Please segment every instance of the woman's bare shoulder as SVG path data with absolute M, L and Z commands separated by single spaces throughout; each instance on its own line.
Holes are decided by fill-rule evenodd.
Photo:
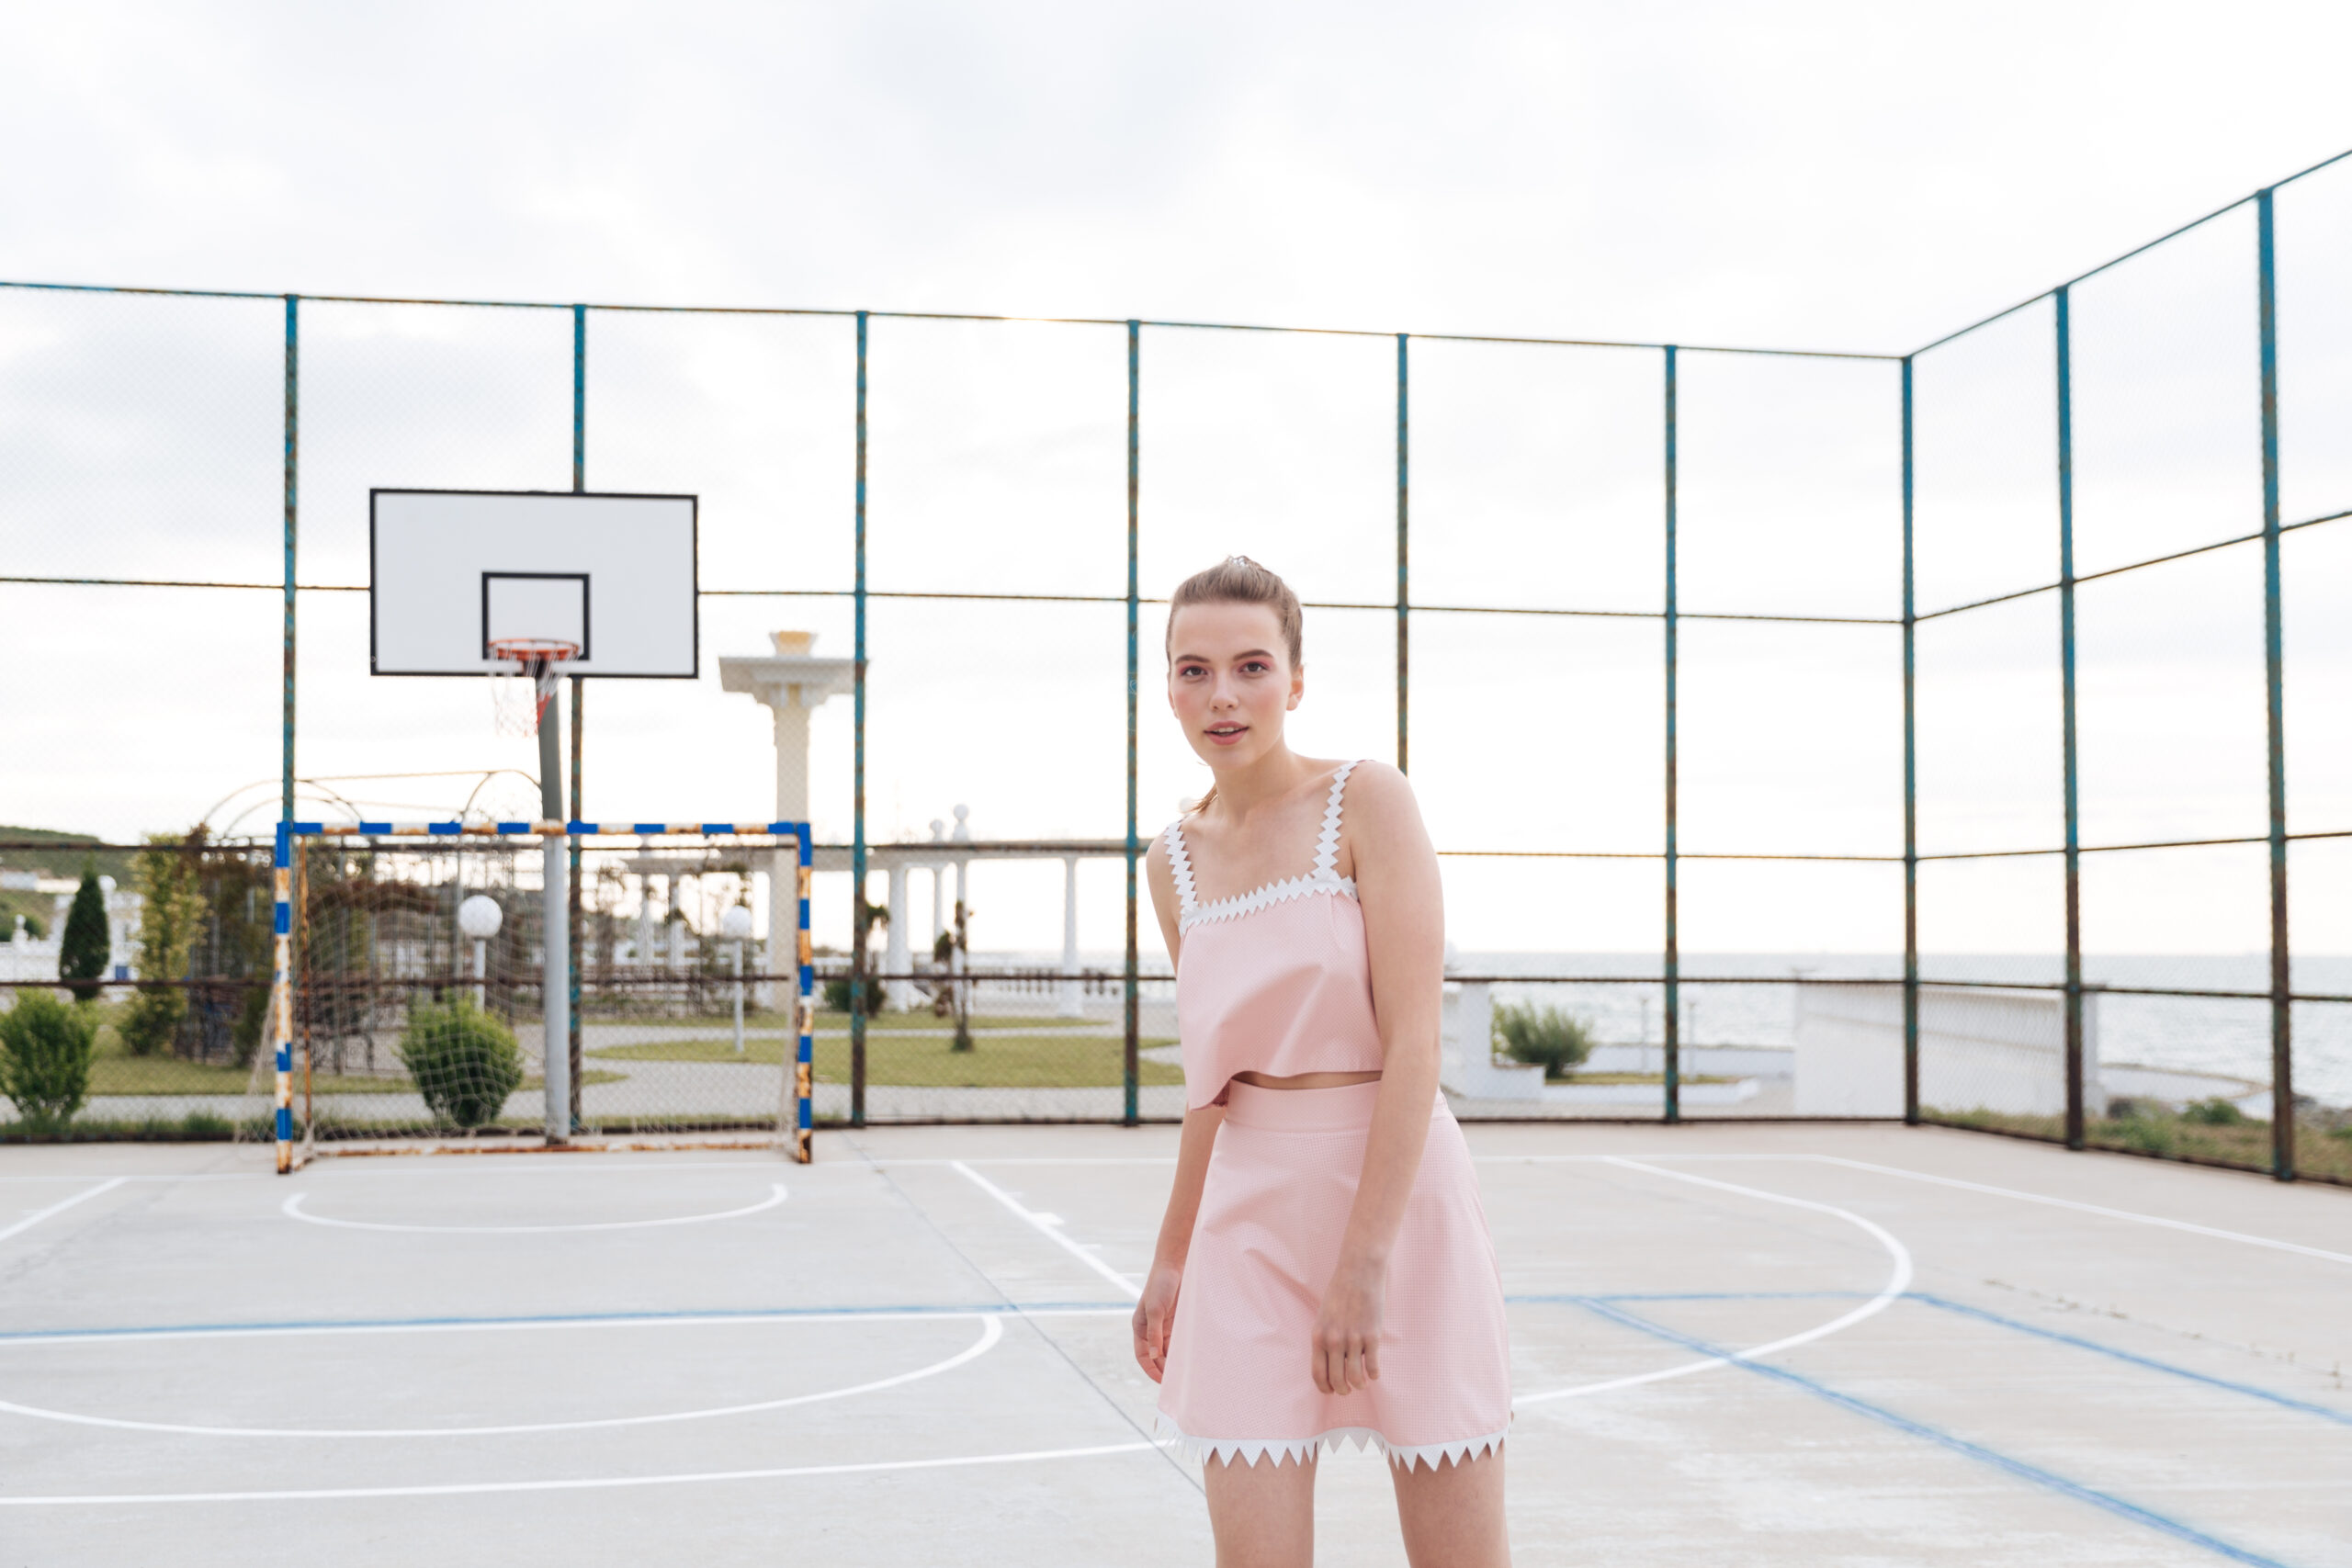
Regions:
M 1351 821 L 1361 818 L 1374 821 L 1397 819 L 1400 816 L 1419 819 L 1418 802 L 1407 775 L 1390 763 L 1369 759 L 1354 762 L 1342 795 L 1346 818 Z

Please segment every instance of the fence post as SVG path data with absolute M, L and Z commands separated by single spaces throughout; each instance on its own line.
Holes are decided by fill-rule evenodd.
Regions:
M 580 840 L 568 840 L 568 921 L 573 938 L 568 948 L 569 1118 L 575 1132 L 582 1125 L 582 1090 L 584 1043 L 581 999 L 586 928 L 582 917 L 582 871 Z M 573 304 L 571 486 L 574 493 L 584 492 L 584 429 L 586 400 L 585 373 L 587 310 L 585 304 Z M 584 820 L 582 773 L 584 755 L 584 677 L 574 675 L 570 679 L 571 718 L 569 816 L 573 820 Z
M 1127 353 L 1126 503 L 1127 507 L 1125 819 L 1125 921 L 1124 973 L 1123 1122 L 1131 1126 L 1139 1122 L 1139 949 L 1137 867 L 1139 852 L 1138 828 L 1139 570 L 1139 321 L 1131 318 L 1126 323 Z
M 1665 890 L 1663 1047 L 1662 1077 L 1664 1121 L 1679 1122 L 1679 967 L 1678 910 L 1678 792 L 1677 712 L 1678 660 L 1677 551 L 1678 376 L 1676 345 L 1664 347 L 1665 598 L 1664 603 L 1665 751 Z
M 865 805 L 867 668 L 866 505 L 868 312 L 856 311 L 854 527 L 854 779 L 852 869 L 853 873 L 853 944 L 850 992 L 851 1082 L 850 1124 L 854 1128 L 865 1125 L 866 1055 L 866 809 Z
M 1408 771 L 1409 637 L 1408 333 L 1396 333 L 1396 763 L 1400 772 Z
M 1907 355 L 1901 361 L 1902 536 L 1902 645 L 1905 873 L 1905 948 L 1903 1043 L 1904 1120 L 1916 1126 L 1920 1120 L 1919 1073 L 1919 997 L 1916 719 L 1916 636 L 1914 386 L 1913 359 Z
M 2064 1011 L 2065 1144 L 2071 1149 L 2084 1148 L 2083 992 L 2081 952 L 2075 634 L 2075 590 L 2072 542 L 2071 316 L 2069 286 L 2062 285 L 2054 290 L 2060 572 L 2064 850 L 2065 923 Z
M 2295 1131 L 2291 1036 L 2291 972 L 2288 919 L 2287 796 L 2284 766 L 2283 676 L 2274 204 L 2273 189 L 2257 192 L 2260 377 L 2263 477 L 2271 991 L 2273 1176 L 2283 1182 L 2295 1179 Z
M 283 450 L 283 552 L 281 763 L 281 821 L 292 821 L 294 814 L 297 667 L 297 599 L 299 408 L 299 295 L 284 295 Z

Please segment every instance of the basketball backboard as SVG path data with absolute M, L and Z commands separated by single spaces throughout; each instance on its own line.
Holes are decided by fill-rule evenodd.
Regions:
M 691 679 L 698 672 L 697 498 L 685 496 L 376 489 L 370 492 L 370 672 L 379 675 L 492 675 L 512 667 L 492 655 L 491 642 L 516 638 L 557 640 L 579 648 L 563 672 L 582 676 Z

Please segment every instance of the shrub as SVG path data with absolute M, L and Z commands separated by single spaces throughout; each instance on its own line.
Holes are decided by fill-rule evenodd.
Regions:
M 1525 1003 L 1502 1002 L 1493 1009 L 1493 1039 L 1506 1055 L 1518 1062 L 1544 1066 L 1546 1079 L 1563 1078 L 1589 1057 L 1594 1043 L 1589 1022 L 1554 1007 Z
M 0 1016 L 0 1089 L 14 1104 L 29 1130 L 42 1134 L 62 1132 L 85 1102 L 97 1023 L 95 1012 L 65 1004 L 46 989 L 20 990 L 13 1009 Z
M 827 979 L 823 984 L 822 1005 L 829 1011 L 848 1012 L 851 1006 L 851 981 L 847 976 Z M 880 1013 L 883 1010 L 884 986 L 869 977 L 865 986 L 865 1010 L 869 1016 Z
M 399 1048 L 400 1057 L 429 1109 L 437 1119 L 469 1130 L 492 1121 L 526 1076 L 524 1057 L 513 1033 L 502 1021 L 476 1009 L 469 996 L 450 1002 L 413 1006 Z
M 2233 1103 L 2226 1098 L 2216 1097 L 2188 1104 L 2180 1113 L 2180 1120 L 2189 1123 L 2207 1126 L 2233 1126 L 2246 1123 L 2250 1119 Z
M 79 887 L 72 902 L 62 934 L 60 955 L 60 977 L 77 999 L 86 1001 L 97 997 L 111 960 L 109 931 L 104 894 L 94 863 L 86 862 Z

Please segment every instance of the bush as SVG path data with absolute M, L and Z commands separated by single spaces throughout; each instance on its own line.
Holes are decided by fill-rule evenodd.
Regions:
M 524 1057 L 513 1033 L 502 1021 L 476 1009 L 469 996 L 451 1002 L 413 1006 L 399 1048 L 400 1057 L 435 1119 L 469 1130 L 493 1120 L 526 1077 Z
M 2244 1124 L 2250 1120 L 2234 1103 L 2225 1098 L 2216 1097 L 2188 1104 L 2180 1113 L 2180 1120 L 2189 1123 L 2207 1126 L 2233 1126 Z
M 60 976 L 77 1000 L 89 1001 L 98 995 L 111 960 L 109 927 L 103 891 L 93 862 L 85 864 L 80 885 L 69 908 L 61 941 Z
M 98 1019 L 93 1011 L 63 1003 L 47 989 L 19 990 L 14 1008 L 0 1016 L 0 1091 L 12 1100 L 29 1130 L 43 1134 L 62 1132 L 85 1102 Z
M 1589 1057 L 1594 1044 L 1589 1023 L 1552 1006 L 1503 1002 L 1493 1009 L 1493 1039 L 1506 1055 L 1518 1062 L 1544 1066 L 1546 1079 L 1565 1078 Z
M 822 992 L 822 1004 L 825 1010 L 837 1012 L 849 1012 L 851 1006 L 851 980 L 845 976 L 825 980 Z M 884 987 L 878 982 L 869 978 L 865 985 L 865 1010 L 869 1016 L 878 1014 L 883 1010 Z

